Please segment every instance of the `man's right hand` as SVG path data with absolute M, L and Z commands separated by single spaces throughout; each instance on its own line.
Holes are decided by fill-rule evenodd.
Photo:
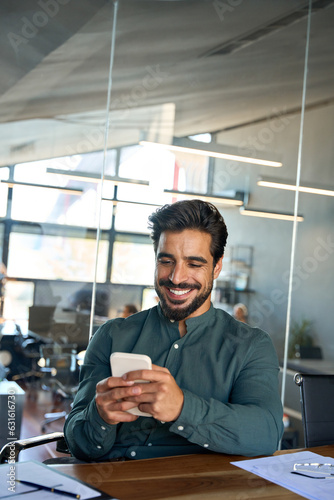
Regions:
M 115 425 L 121 422 L 129 422 L 134 421 L 139 417 L 129 413 L 126 411 L 137 406 L 137 403 L 122 400 L 125 398 L 141 394 L 141 390 L 140 387 L 136 386 L 133 381 L 126 381 L 118 377 L 109 377 L 97 383 L 95 398 L 96 406 L 99 414 L 106 423 L 113 425 Z

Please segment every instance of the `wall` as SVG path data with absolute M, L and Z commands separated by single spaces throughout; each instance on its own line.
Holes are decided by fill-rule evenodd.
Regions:
M 334 293 L 334 269 L 333 265 L 334 243 L 333 225 L 334 217 L 334 197 L 300 193 L 298 212 L 305 216 L 305 221 L 298 224 L 292 300 L 291 320 L 298 320 L 306 318 L 312 321 L 311 330 L 317 344 L 322 347 L 325 360 L 334 360 L 334 341 L 332 331 L 334 316 L 332 304 Z M 229 245 L 242 244 L 254 245 L 254 263 L 251 286 L 257 292 L 250 297 L 250 322 L 268 331 L 272 336 L 280 357 L 283 353 L 287 303 L 288 281 L 293 224 L 290 222 L 241 216 L 236 208 L 222 210 L 230 232 Z M 259 187 L 256 183 L 259 174 L 284 179 L 296 179 L 300 122 L 300 114 L 254 126 L 219 134 L 217 142 L 238 146 L 255 144 L 262 149 L 282 154 L 283 167 L 277 168 L 238 165 L 233 168 L 225 162 L 217 160 L 214 183 L 216 191 L 230 187 L 241 189 L 247 184 L 250 192 L 249 207 L 293 212 L 294 202 L 294 192 Z M 305 113 L 301 177 L 301 182 L 315 183 L 334 188 L 333 162 L 334 154 L 332 135 L 334 120 L 334 106 L 311 110 Z

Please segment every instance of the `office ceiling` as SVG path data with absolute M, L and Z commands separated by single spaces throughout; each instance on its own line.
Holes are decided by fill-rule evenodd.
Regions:
M 172 134 L 179 137 L 240 127 L 246 124 L 268 119 L 270 115 L 292 113 L 300 110 L 305 56 L 308 2 L 300 0 L 178 0 L 120 0 L 117 4 L 117 19 L 110 105 L 110 124 L 109 147 L 137 142 L 141 131 L 159 134 L 168 140 Z M 0 8 L 1 77 L 0 84 L 0 151 L 1 165 L 34 159 L 65 155 L 81 151 L 99 149 L 103 146 L 103 132 L 106 116 L 111 37 L 115 2 L 103 0 L 2 0 Z M 308 107 L 321 107 L 334 103 L 334 0 L 313 0 L 306 101 Z

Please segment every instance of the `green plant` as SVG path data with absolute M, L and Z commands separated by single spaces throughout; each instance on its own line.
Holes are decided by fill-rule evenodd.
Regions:
M 290 329 L 289 340 L 288 358 L 294 358 L 296 351 L 296 346 L 313 346 L 313 339 L 309 331 L 310 327 L 312 323 L 309 319 L 304 319 L 299 322 L 293 321 Z

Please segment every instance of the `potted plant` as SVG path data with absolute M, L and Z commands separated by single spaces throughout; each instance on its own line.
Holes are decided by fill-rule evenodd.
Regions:
M 300 322 L 294 321 L 291 325 L 289 337 L 289 341 L 288 358 L 300 358 L 300 347 L 309 347 L 309 348 L 314 346 L 313 338 L 309 332 L 312 322 L 307 319 L 302 319 Z

